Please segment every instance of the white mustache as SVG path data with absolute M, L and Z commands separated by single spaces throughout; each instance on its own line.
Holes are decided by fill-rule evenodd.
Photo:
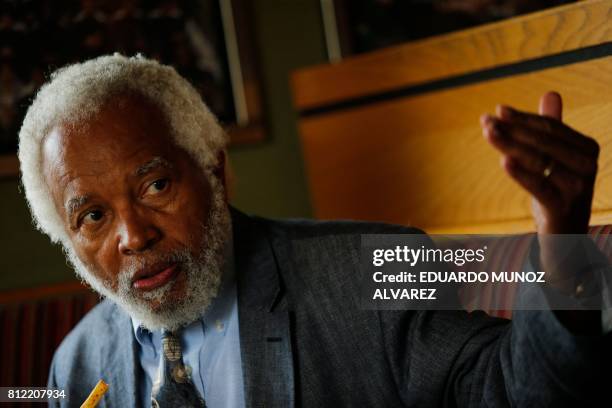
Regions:
M 167 263 L 186 264 L 194 260 L 187 248 L 180 249 L 165 253 L 148 255 L 147 258 L 133 258 L 129 259 L 119 272 L 119 280 L 126 279 L 131 282 L 137 272 L 143 269 L 148 269 L 158 264 Z

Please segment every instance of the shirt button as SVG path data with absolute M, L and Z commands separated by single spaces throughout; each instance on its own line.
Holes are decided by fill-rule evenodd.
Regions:
M 218 331 L 222 331 L 224 327 L 224 325 L 222 321 L 218 320 L 217 320 L 215 324 L 215 326 Z

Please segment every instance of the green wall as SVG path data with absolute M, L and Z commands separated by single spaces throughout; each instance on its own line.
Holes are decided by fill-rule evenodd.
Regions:
M 295 68 L 319 63 L 325 60 L 325 50 L 318 0 L 255 0 L 254 22 L 260 60 L 268 128 L 265 142 L 252 146 L 235 148 L 230 151 L 230 158 L 235 175 L 235 189 L 234 204 L 244 212 L 273 217 L 307 217 L 311 214 L 296 126 L 296 116 L 293 111 L 289 86 L 289 73 Z M 59 247 L 53 246 L 46 237 L 34 230 L 27 207 L 17 180 L 1 180 L 0 185 L 0 201 L 2 205 L 0 213 L 0 290 L 35 286 L 66 281 L 74 277 L 67 265 Z
M 267 141 L 258 146 L 245 148 L 236 148 L 231 151 L 230 158 L 237 177 L 234 203 L 238 208 L 264 216 L 285 217 L 310 216 L 310 208 L 296 126 L 296 116 L 293 110 L 289 84 L 289 73 L 297 67 L 312 65 L 325 60 L 324 39 L 318 0 L 256 0 L 255 20 L 262 75 L 269 129 Z
M 0 290 L 40 285 L 65 281 L 73 277 L 72 273 L 67 266 L 60 248 L 51 244 L 48 238 L 35 230 L 23 195 L 16 180 L 2 180 L 0 184 L 0 198 L 2 205 L 0 213 Z

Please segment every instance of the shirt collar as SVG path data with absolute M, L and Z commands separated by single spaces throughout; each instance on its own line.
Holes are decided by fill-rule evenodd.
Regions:
M 206 328 L 215 328 L 223 334 L 225 334 L 236 296 L 235 265 L 233 243 L 233 237 L 231 233 L 225 249 L 225 260 L 223 268 L 222 279 L 218 294 L 213 300 L 209 307 L 203 314 L 201 318 Z M 153 346 L 152 341 L 152 333 L 142 325 L 141 321 L 131 316 L 131 320 L 135 338 L 141 346 Z M 192 322 L 188 327 L 196 323 Z

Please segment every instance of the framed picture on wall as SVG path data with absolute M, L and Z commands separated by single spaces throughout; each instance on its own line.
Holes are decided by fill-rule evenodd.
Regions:
M 329 60 L 338 61 L 348 56 L 376 50 L 385 47 L 483 24 L 567 3 L 571 3 L 576 0 L 320 0 Z
M 261 92 L 252 32 L 250 5 L 249 0 L 153 0 L 145 2 L 137 0 L 25 0 L 2 3 L 0 10 L 0 177 L 11 177 L 19 174 L 16 156 L 18 131 L 28 106 L 36 92 L 52 71 L 64 65 L 106 54 L 117 52 L 127 55 L 141 54 L 173 66 L 196 87 L 208 105 L 229 132 L 232 145 L 257 142 L 264 138 Z

